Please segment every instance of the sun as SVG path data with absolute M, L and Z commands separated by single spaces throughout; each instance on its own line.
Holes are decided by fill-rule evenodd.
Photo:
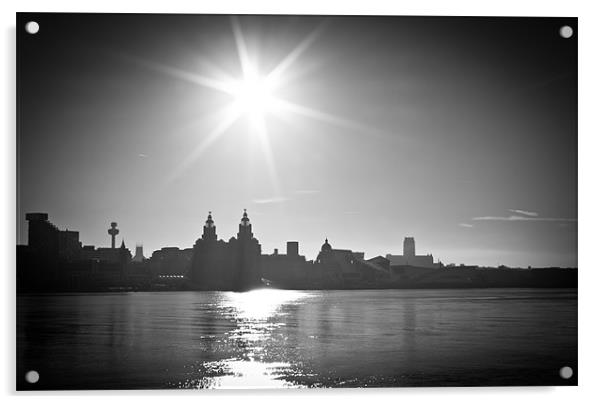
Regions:
M 242 116 L 246 116 L 253 120 L 263 119 L 267 113 L 273 112 L 276 106 L 276 98 L 274 94 L 276 83 L 267 76 L 263 76 L 258 73 L 256 69 L 250 69 L 244 73 L 243 78 L 231 84 L 231 94 L 234 100 L 234 108 L 237 113 Z
M 373 128 L 358 123 L 352 120 L 301 104 L 294 102 L 283 96 L 286 88 L 294 84 L 303 75 L 293 71 L 296 63 L 317 39 L 326 27 L 326 23 L 320 24 L 271 69 L 265 74 L 259 67 L 260 55 L 250 51 L 237 18 L 232 18 L 232 28 L 236 51 L 240 64 L 240 76 L 234 77 L 229 74 L 218 66 L 214 66 L 214 74 L 207 76 L 144 60 L 134 59 L 146 67 L 199 86 L 217 91 L 228 96 L 230 100 L 213 114 L 217 117 L 217 123 L 214 128 L 203 134 L 201 141 L 174 169 L 167 182 L 175 180 L 217 140 L 242 118 L 247 118 L 248 131 L 261 147 L 270 173 L 270 177 L 276 191 L 278 187 L 277 171 L 271 149 L 267 115 L 289 121 L 291 116 L 304 117 L 364 134 L 374 132 Z

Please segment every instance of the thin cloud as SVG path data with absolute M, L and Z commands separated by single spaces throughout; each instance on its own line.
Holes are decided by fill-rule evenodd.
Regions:
M 271 197 L 273 198 L 258 199 L 254 199 L 252 202 L 256 204 L 269 204 L 280 203 L 285 202 L 289 200 L 289 198 L 283 197 Z
M 459 223 L 460 228 L 461 227 L 470 228 L 474 227 L 474 225 L 465 223 Z
M 138 157 L 143 158 L 147 158 L 148 156 L 148 155 L 143 153 L 139 153 L 138 156 Z
M 575 222 L 578 220 L 574 218 L 562 218 L 544 217 L 522 216 L 513 215 L 509 216 L 489 216 L 475 217 L 471 220 L 478 221 L 529 221 L 552 222 Z
M 509 209 L 509 211 L 517 214 L 522 215 L 533 217 L 536 217 L 540 215 L 536 212 L 529 211 L 517 209 Z

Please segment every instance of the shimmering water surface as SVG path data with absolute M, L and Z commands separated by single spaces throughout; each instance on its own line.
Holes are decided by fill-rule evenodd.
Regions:
M 307 291 L 263 290 L 244 293 L 224 292 L 164 292 L 150 293 L 30 295 L 18 297 L 17 318 L 17 384 L 19 389 L 242 388 L 314 387 L 577 384 L 577 292 L 572 289 L 473 289 L 469 290 L 407 290 Z M 40 379 L 35 385 L 28 384 L 23 377 L 31 369 L 39 371 Z M 559 368 L 570 365 L 576 373 L 569 381 L 559 377 Z

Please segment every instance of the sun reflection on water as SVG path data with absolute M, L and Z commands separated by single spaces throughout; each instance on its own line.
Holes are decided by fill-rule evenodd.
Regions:
M 212 306 L 219 316 L 233 322 L 235 327 L 220 335 L 200 335 L 200 347 L 202 352 L 212 352 L 221 351 L 229 355 L 220 360 L 208 360 L 197 362 L 192 371 L 192 377 L 177 385 L 178 388 L 259 388 L 292 387 L 285 379 L 286 376 L 296 372 L 290 363 L 280 361 L 281 356 L 277 345 L 284 337 L 280 328 L 286 325 L 287 306 L 310 296 L 307 292 L 271 289 L 260 289 L 243 293 L 231 292 L 222 292 Z
M 224 294 L 220 306 L 224 313 L 235 321 L 237 326 L 234 330 L 228 331 L 228 338 L 239 346 L 245 346 L 244 358 L 252 359 L 264 356 L 267 350 L 266 343 L 277 337 L 276 330 L 285 324 L 280 320 L 287 315 L 283 310 L 284 306 L 300 299 L 306 295 L 306 293 L 288 290 L 268 289 L 260 289 L 243 293 L 229 292 Z
M 291 366 L 287 363 L 271 362 L 273 363 L 264 363 L 256 361 L 245 361 L 234 359 L 229 359 L 221 361 L 203 363 L 198 371 L 206 376 L 205 377 L 187 380 L 177 385 L 178 388 L 190 389 L 221 388 L 235 389 L 266 388 L 300 387 L 284 380 L 283 376 L 287 373 Z
M 252 291 L 240 293 L 234 292 L 227 292 L 223 294 L 223 299 L 219 304 L 224 311 L 227 311 L 237 319 L 245 321 L 265 321 L 277 314 L 284 304 L 291 303 L 308 295 L 307 293 L 290 290 L 266 289 L 258 289 Z

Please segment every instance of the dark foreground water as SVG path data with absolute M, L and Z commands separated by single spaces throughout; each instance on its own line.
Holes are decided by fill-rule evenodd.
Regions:
M 475 289 L 469 290 L 407 290 L 307 291 L 263 290 L 244 293 L 222 292 L 165 292 L 149 293 L 31 295 L 18 297 L 17 318 L 17 384 L 19 389 L 84 389 L 227 388 L 498 385 L 539 385 L 577 384 L 577 295 L 574 289 Z M 559 377 L 559 368 L 570 365 L 576 373 L 569 381 Z M 32 368 L 41 374 L 37 384 L 28 384 L 23 377 Z

